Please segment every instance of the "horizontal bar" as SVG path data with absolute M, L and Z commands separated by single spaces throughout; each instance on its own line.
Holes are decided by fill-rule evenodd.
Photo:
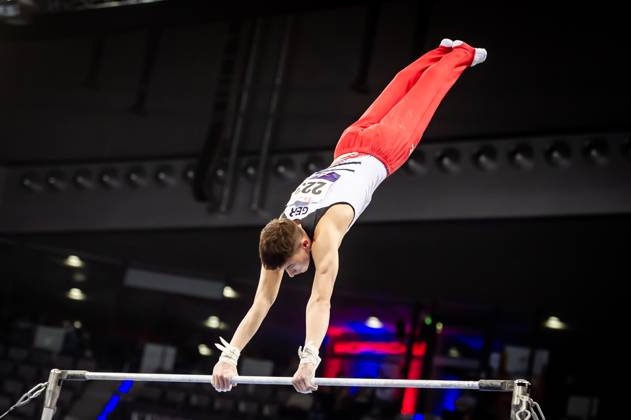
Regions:
M 462 389 L 507 392 L 512 391 L 515 382 L 511 380 L 491 380 L 469 381 L 437 380 L 378 379 L 368 378 L 314 378 L 314 385 L 331 386 L 394 388 L 454 389 Z M 94 372 L 69 370 L 62 372 L 62 378 L 66 380 L 100 380 L 109 381 L 130 380 L 150 382 L 211 383 L 212 375 L 168 374 L 133 373 Z M 230 380 L 232 384 L 284 385 L 292 385 L 292 377 L 252 376 L 236 376 Z

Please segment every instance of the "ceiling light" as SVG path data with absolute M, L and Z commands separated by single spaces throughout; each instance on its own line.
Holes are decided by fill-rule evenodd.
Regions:
M 138 166 L 132 168 L 128 171 L 126 175 L 126 179 L 129 185 L 135 188 L 143 187 L 147 185 L 148 181 L 148 177 L 146 172 L 144 168 Z
M 25 188 L 32 192 L 39 192 L 43 190 L 43 185 L 41 179 L 38 174 L 32 173 L 24 175 L 21 179 L 21 185 Z
M 561 321 L 558 317 L 554 316 L 550 316 L 544 323 L 544 327 L 551 329 L 559 330 L 563 330 L 567 329 L 567 324 Z
M 295 178 L 296 174 L 294 162 L 290 159 L 284 158 L 277 161 L 274 167 L 274 173 L 279 177 L 283 179 L 288 180 Z
M 80 289 L 76 288 L 72 288 L 66 293 L 66 297 L 70 299 L 75 300 L 82 301 L 86 299 L 86 296 Z
M 114 189 L 120 187 L 121 184 L 118 173 L 115 169 L 111 168 L 102 171 L 99 177 L 99 179 L 102 185 L 109 189 Z
M 520 169 L 526 170 L 532 168 L 534 165 L 534 152 L 531 146 L 527 144 L 520 144 L 510 153 L 509 158 L 513 165 Z
M 220 321 L 218 317 L 216 316 L 210 316 L 205 322 L 205 326 L 209 328 L 216 329 L 220 328 Z
M 209 347 L 205 344 L 199 344 L 198 347 L 198 351 L 200 355 L 205 356 L 210 356 L 212 355 L 212 351 L 210 347 Z
M 414 174 L 422 174 L 428 172 L 428 167 L 426 161 L 426 157 L 425 153 L 421 150 L 415 150 L 409 157 L 406 163 L 406 169 L 410 172 Z
M 225 286 L 223 290 L 223 296 L 226 298 L 237 298 L 238 296 L 238 295 L 234 289 L 229 286 Z
M 176 177 L 174 171 L 172 167 L 168 165 L 163 165 L 156 169 L 155 178 L 158 184 L 162 186 L 170 186 L 175 185 L 176 181 Z
M 497 165 L 497 154 L 496 150 L 492 147 L 488 146 L 483 146 L 479 151 L 475 153 L 474 158 L 474 162 L 478 168 L 486 171 L 490 171 L 496 169 Z
M 304 172 L 308 175 L 323 169 L 327 167 L 327 166 L 324 160 L 318 156 L 311 156 L 305 163 L 303 167 Z
M 73 181 L 78 188 L 83 189 L 90 189 L 94 187 L 94 178 L 92 174 L 89 170 L 85 169 L 79 169 L 73 177 Z
M 588 161 L 595 164 L 600 165 L 604 165 L 608 163 L 609 157 L 609 148 L 607 142 L 603 139 L 591 139 L 587 144 L 584 149 L 584 154 Z
M 438 156 L 437 161 L 438 166 L 443 172 L 450 173 L 454 173 L 460 170 L 460 155 L 459 151 L 453 148 L 449 148 L 445 150 Z
M 564 168 L 570 166 L 571 151 L 569 147 L 565 142 L 558 141 L 551 145 L 546 152 L 546 157 L 549 163 L 554 166 Z
M 383 327 L 383 323 L 376 317 L 375 316 L 371 316 L 365 321 L 365 325 L 369 327 L 370 328 L 381 328 Z
M 459 358 L 461 355 L 460 351 L 456 348 L 455 347 L 451 347 L 450 349 L 449 347 L 448 353 L 449 357 L 455 358 Z
M 47 175 L 46 182 L 52 190 L 59 191 L 64 190 L 67 186 L 67 181 L 65 176 L 62 172 L 54 171 Z
M 64 264 L 67 266 L 77 268 L 82 268 L 84 265 L 84 263 L 78 256 L 74 255 L 70 255 L 65 259 Z

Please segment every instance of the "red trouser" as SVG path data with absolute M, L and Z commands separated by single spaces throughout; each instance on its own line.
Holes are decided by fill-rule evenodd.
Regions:
M 334 154 L 334 159 L 341 155 L 351 152 L 367 153 L 381 160 L 385 165 L 389 175 L 395 172 L 408 158 L 420 141 L 423 134 L 441 101 L 462 73 L 473 61 L 475 50 L 466 43 L 454 48 L 440 47 L 427 53 L 400 71 L 359 119 L 343 132 L 337 144 Z

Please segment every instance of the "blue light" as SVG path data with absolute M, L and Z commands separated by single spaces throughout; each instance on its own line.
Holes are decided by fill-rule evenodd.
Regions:
M 97 420 L 106 420 L 108 415 L 114 411 L 118 403 L 120 402 L 121 396 L 117 394 L 114 394 L 107 403 L 100 415 L 97 418 Z M 127 394 L 131 389 L 133 385 L 133 381 L 129 380 L 124 380 L 121 384 L 117 390 L 120 394 Z
M 361 359 L 357 359 L 353 365 L 352 372 L 352 376 L 354 377 L 375 378 L 379 377 L 380 372 L 382 364 L 378 361 Z M 351 387 L 349 390 L 349 395 L 353 396 L 359 391 L 360 387 Z
M 417 413 L 413 415 L 412 420 L 424 420 L 424 414 Z
M 457 340 L 462 343 L 466 345 L 470 348 L 481 351 L 482 350 L 484 345 L 484 341 L 482 337 L 476 336 L 457 336 Z
M 115 409 L 117 405 L 120 400 L 120 396 L 118 395 L 113 395 L 106 405 L 104 409 L 104 414 L 106 415 L 110 413 Z
M 369 335 L 376 336 L 385 335 L 389 335 L 393 333 L 390 329 L 385 326 L 380 328 L 373 328 L 366 325 L 362 322 L 351 322 L 346 325 L 358 334 L 363 335 Z
M 358 377 L 375 378 L 379 376 L 381 365 L 381 363 L 370 360 L 364 360 L 358 359 L 355 364 L 353 371 L 353 376 Z
M 454 412 L 456 408 L 455 402 L 461 394 L 461 390 L 455 389 L 447 389 L 442 392 L 444 392 L 443 396 L 442 409 Z
M 129 380 L 124 380 L 126 381 L 123 381 L 118 389 L 118 392 L 123 394 L 127 394 L 131 389 L 133 386 L 133 381 Z

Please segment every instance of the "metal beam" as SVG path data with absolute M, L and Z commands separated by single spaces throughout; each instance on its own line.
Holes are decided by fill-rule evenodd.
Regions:
M 267 169 L 272 138 L 278 116 L 278 106 L 287 68 L 288 54 L 292 37 L 292 32 L 294 16 L 289 15 L 286 19 L 283 37 L 283 41 L 276 68 L 273 86 L 272 94 L 270 98 L 265 128 L 261 144 L 260 156 L 256 173 L 254 189 L 252 195 L 251 209 L 255 212 L 260 210 L 262 203 L 262 199 L 268 178 L 268 173 Z
M 376 192 L 369 208 L 361 217 L 360 222 L 419 221 L 432 220 L 618 214 L 631 213 L 631 157 L 626 152 L 627 133 L 592 134 L 432 144 L 423 145 L 404 168 L 384 182 Z M 304 168 L 313 157 L 331 162 L 331 152 L 325 151 L 318 153 L 274 154 L 270 156 L 270 179 L 265 198 L 266 206 L 254 214 L 250 209 L 254 181 L 241 172 L 235 174 L 240 178 L 234 193 L 234 204 L 229 212 L 217 214 L 208 212 L 206 206 L 193 198 L 187 174 L 195 158 L 153 161 L 63 165 L 59 166 L 12 166 L 6 168 L 4 191 L 0 197 L 0 232 L 34 232 L 243 226 L 260 226 L 280 213 L 290 193 L 307 174 L 298 170 L 292 177 L 276 176 L 275 166 L 282 162 L 292 161 L 295 168 Z M 140 166 L 146 175 L 146 182 L 139 183 L 132 170 Z M 254 156 L 241 156 L 236 166 L 241 167 Z

